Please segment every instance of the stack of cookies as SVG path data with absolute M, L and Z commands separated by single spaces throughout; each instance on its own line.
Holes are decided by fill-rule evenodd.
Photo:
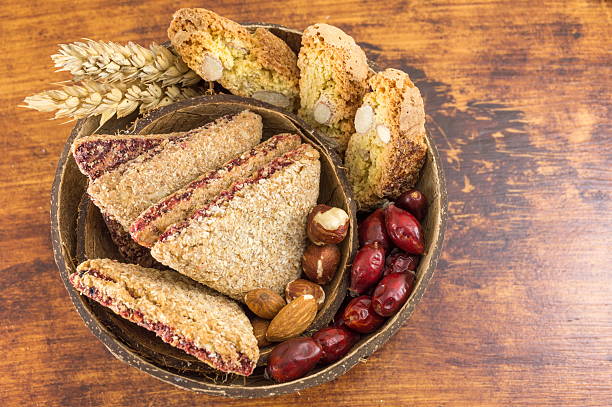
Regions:
M 116 244 L 127 261 L 140 264 L 125 264 L 107 259 L 91 259 L 80 265 L 70 280 L 81 293 L 108 307 L 118 314 L 154 332 L 164 340 L 220 370 L 245 375 L 251 374 L 258 360 L 257 341 L 244 311 L 234 300 L 243 301 L 245 293 L 261 287 L 282 295 L 287 284 L 298 278 L 306 237 L 305 227 L 307 215 L 318 199 L 320 174 L 319 153 L 310 144 L 303 144 L 300 135 L 281 133 L 262 142 L 262 117 L 248 110 L 237 114 L 222 117 L 188 132 L 146 135 L 94 135 L 76 140 L 72 147 L 73 156 L 81 172 L 89 178 L 87 193 L 106 219 Z M 161 270 L 144 267 L 154 262 Z M 132 258 L 134 245 L 142 249 Z M 145 264 L 143 252 L 152 260 Z

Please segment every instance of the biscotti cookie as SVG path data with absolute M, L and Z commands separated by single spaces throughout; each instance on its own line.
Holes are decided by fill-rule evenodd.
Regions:
M 190 131 L 178 138 L 171 138 L 163 141 L 157 146 L 90 180 L 87 191 L 93 202 L 107 215 L 118 222 L 127 230 L 140 213 L 166 196 L 185 186 L 203 173 L 217 168 L 225 162 L 258 144 L 262 135 L 262 120 L 260 116 L 247 110 L 239 114 L 220 118 L 199 128 Z
M 305 225 L 308 212 L 316 204 L 319 190 L 320 169 L 319 154 L 312 146 L 304 144 L 297 149 L 277 158 L 246 181 L 236 184 L 230 189 L 221 193 L 218 198 L 196 212 L 186 221 L 171 226 L 152 247 L 151 254 L 160 262 L 222 293 L 241 301 L 247 292 L 257 288 L 267 288 L 281 294 L 288 283 L 299 277 L 300 263 L 305 244 Z
M 255 98 L 291 110 L 297 101 L 299 72 L 297 66 L 297 57 L 285 42 L 262 27 L 251 32 L 241 25 L 203 8 L 184 8 L 176 12 L 168 30 L 168 35 L 175 50 L 179 53 L 186 64 L 205 80 L 218 82 L 231 93 L 241 96 Z
M 220 371 L 248 376 L 253 372 L 259 357 L 259 351 L 251 324 L 239 305 L 233 301 L 173 271 L 144 268 L 136 265 L 120 263 L 110 259 L 92 259 L 84 262 L 78 266 L 77 271 L 69 276 L 70 283 L 82 294 L 100 303 L 122 317 L 153 332 L 165 342 L 184 351 Z
M 372 91 L 365 95 L 363 102 L 356 115 L 355 120 L 356 133 L 350 138 L 345 161 L 349 177 L 359 208 L 364 209 L 370 208 L 382 202 L 385 197 L 394 199 L 411 187 L 418 181 L 420 170 L 426 158 L 427 146 L 425 138 L 425 117 L 423 100 L 419 91 L 406 73 L 395 69 L 387 69 L 372 77 L 369 81 Z
M 274 136 L 237 158 L 231 160 L 219 169 L 210 172 L 192 182 L 184 188 L 170 195 L 146 210 L 134 221 L 130 228 L 130 233 L 133 239 L 143 246 L 150 247 L 168 227 L 191 216 L 196 210 L 202 208 L 221 192 L 237 182 L 242 181 L 274 159 L 298 147 L 301 143 L 300 136 L 293 134 L 280 134 Z
M 338 28 L 327 24 L 315 24 L 305 29 L 302 38 L 302 45 L 298 58 L 298 66 L 300 70 L 300 106 L 299 114 L 303 119 L 329 136 L 337 143 L 337 147 L 341 152 L 345 152 L 350 136 L 354 133 L 353 121 L 355 113 L 367 89 L 368 68 L 366 55 L 351 37 Z

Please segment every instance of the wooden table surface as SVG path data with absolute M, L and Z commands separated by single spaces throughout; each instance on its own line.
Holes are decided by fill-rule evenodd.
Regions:
M 0 119 L 2 124 L 0 175 L 0 406 L 171 406 L 175 405 L 280 406 L 299 404 L 318 406 L 610 406 L 612 402 L 612 99 L 612 4 L 603 0 L 579 1 L 486 0 L 474 1 L 260 1 L 203 2 L 183 1 L 79 1 L 32 0 L 24 2 L 0 1 Z M 380 66 L 403 68 L 413 77 L 425 97 L 430 129 L 441 154 L 447 178 L 450 213 L 443 256 L 430 287 L 412 318 L 387 344 L 367 361 L 333 382 L 292 395 L 254 401 L 228 400 L 178 390 L 113 358 L 82 323 L 69 300 L 53 261 L 49 229 L 50 190 L 56 163 L 72 125 L 48 120 L 49 115 L 17 108 L 23 98 L 67 77 L 54 72 L 49 57 L 60 43 L 87 38 L 145 43 L 162 41 L 173 10 L 192 5 L 207 6 L 236 21 L 268 21 L 302 29 L 315 21 L 335 24 L 354 36 Z

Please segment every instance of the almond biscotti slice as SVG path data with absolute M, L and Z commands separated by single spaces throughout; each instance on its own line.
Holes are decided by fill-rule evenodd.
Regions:
M 196 210 L 202 208 L 221 192 L 227 189 L 236 182 L 242 181 L 274 159 L 298 147 L 301 143 L 300 135 L 284 133 L 274 136 L 238 157 L 231 160 L 223 166 L 200 177 L 182 189 L 168 196 L 139 215 L 130 228 L 130 234 L 135 241 L 146 247 L 150 247 L 168 227 L 191 216 Z
M 310 124 L 314 126 L 332 138 L 341 152 L 345 151 L 350 137 L 354 132 L 353 121 L 355 113 L 367 89 L 368 68 L 366 55 L 351 37 L 338 28 L 327 24 L 316 24 L 306 28 L 302 37 L 302 45 L 298 58 L 298 66 L 300 70 L 300 104 L 299 115 Z
M 220 371 L 248 376 L 252 373 L 259 356 L 259 351 L 251 324 L 239 305 L 233 301 L 173 271 L 144 268 L 136 265 L 120 263 L 109 259 L 93 259 L 84 262 L 78 266 L 77 271 L 69 276 L 70 283 L 82 294 L 109 308 L 118 315 L 147 329 L 154 332 L 165 342 L 184 351 Z
M 308 212 L 316 204 L 319 190 L 320 170 L 319 154 L 312 146 L 304 144 L 298 148 L 276 159 L 247 180 L 235 185 L 185 221 L 170 227 L 152 247 L 151 254 L 160 262 L 222 293 L 241 301 L 247 292 L 256 288 L 268 288 L 281 294 L 288 283 L 296 279 L 300 273 L 300 262 L 305 243 L 305 225 Z
M 423 100 L 419 91 L 406 73 L 395 69 L 387 69 L 371 77 L 369 81 L 372 91 L 367 94 L 355 117 L 356 132 L 349 141 L 345 162 L 355 197 L 361 209 L 366 209 L 381 203 L 384 197 L 395 199 L 402 193 L 415 185 L 418 180 L 421 168 L 426 158 L 427 146 L 425 138 L 425 116 Z
M 158 146 L 145 152 L 90 180 L 87 191 L 93 202 L 107 215 L 118 222 L 127 230 L 142 211 L 184 186 L 203 173 L 217 168 L 229 159 L 238 155 L 259 143 L 262 135 L 262 120 L 260 116 L 247 110 L 237 115 L 222 117 L 199 128 L 189 131 L 180 137 L 163 140 Z
M 175 12 L 168 31 L 169 38 L 174 48 L 190 68 L 206 81 L 217 81 L 230 92 L 239 96 L 250 97 L 292 110 L 297 99 L 299 72 L 297 66 L 297 57 L 285 42 L 264 28 L 257 28 L 253 33 L 235 22 L 202 8 L 184 8 Z

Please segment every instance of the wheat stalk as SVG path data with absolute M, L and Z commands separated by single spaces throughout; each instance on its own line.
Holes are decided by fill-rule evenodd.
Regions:
M 127 82 L 138 80 L 144 83 L 158 82 L 165 86 L 179 84 L 183 86 L 190 86 L 200 81 L 200 77 L 186 65 L 182 59 L 167 48 L 154 43 L 147 48 L 132 42 L 123 45 L 112 42 L 105 42 L 86 39 L 86 41 L 60 45 L 59 52 L 51 57 L 58 71 L 68 71 L 74 76 L 73 81 L 91 80 L 104 83 Z
M 60 118 L 69 117 L 73 120 L 96 115 L 101 115 L 100 126 L 115 115 L 119 118 L 130 114 L 138 108 L 140 113 L 144 113 L 153 109 L 173 103 L 180 100 L 200 95 L 194 88 L 182 88 L 175 86 L 162 87 L 154 83 L 144 83 L 137 81 L 128 84 L 118 83 L 109 84 L 90 81 L 85 81 L 80 85 L 63 86 L 59 89 L 45 91 L 25 98 L 22 106 L 44 112 L 56 111 L 54 118 Z

